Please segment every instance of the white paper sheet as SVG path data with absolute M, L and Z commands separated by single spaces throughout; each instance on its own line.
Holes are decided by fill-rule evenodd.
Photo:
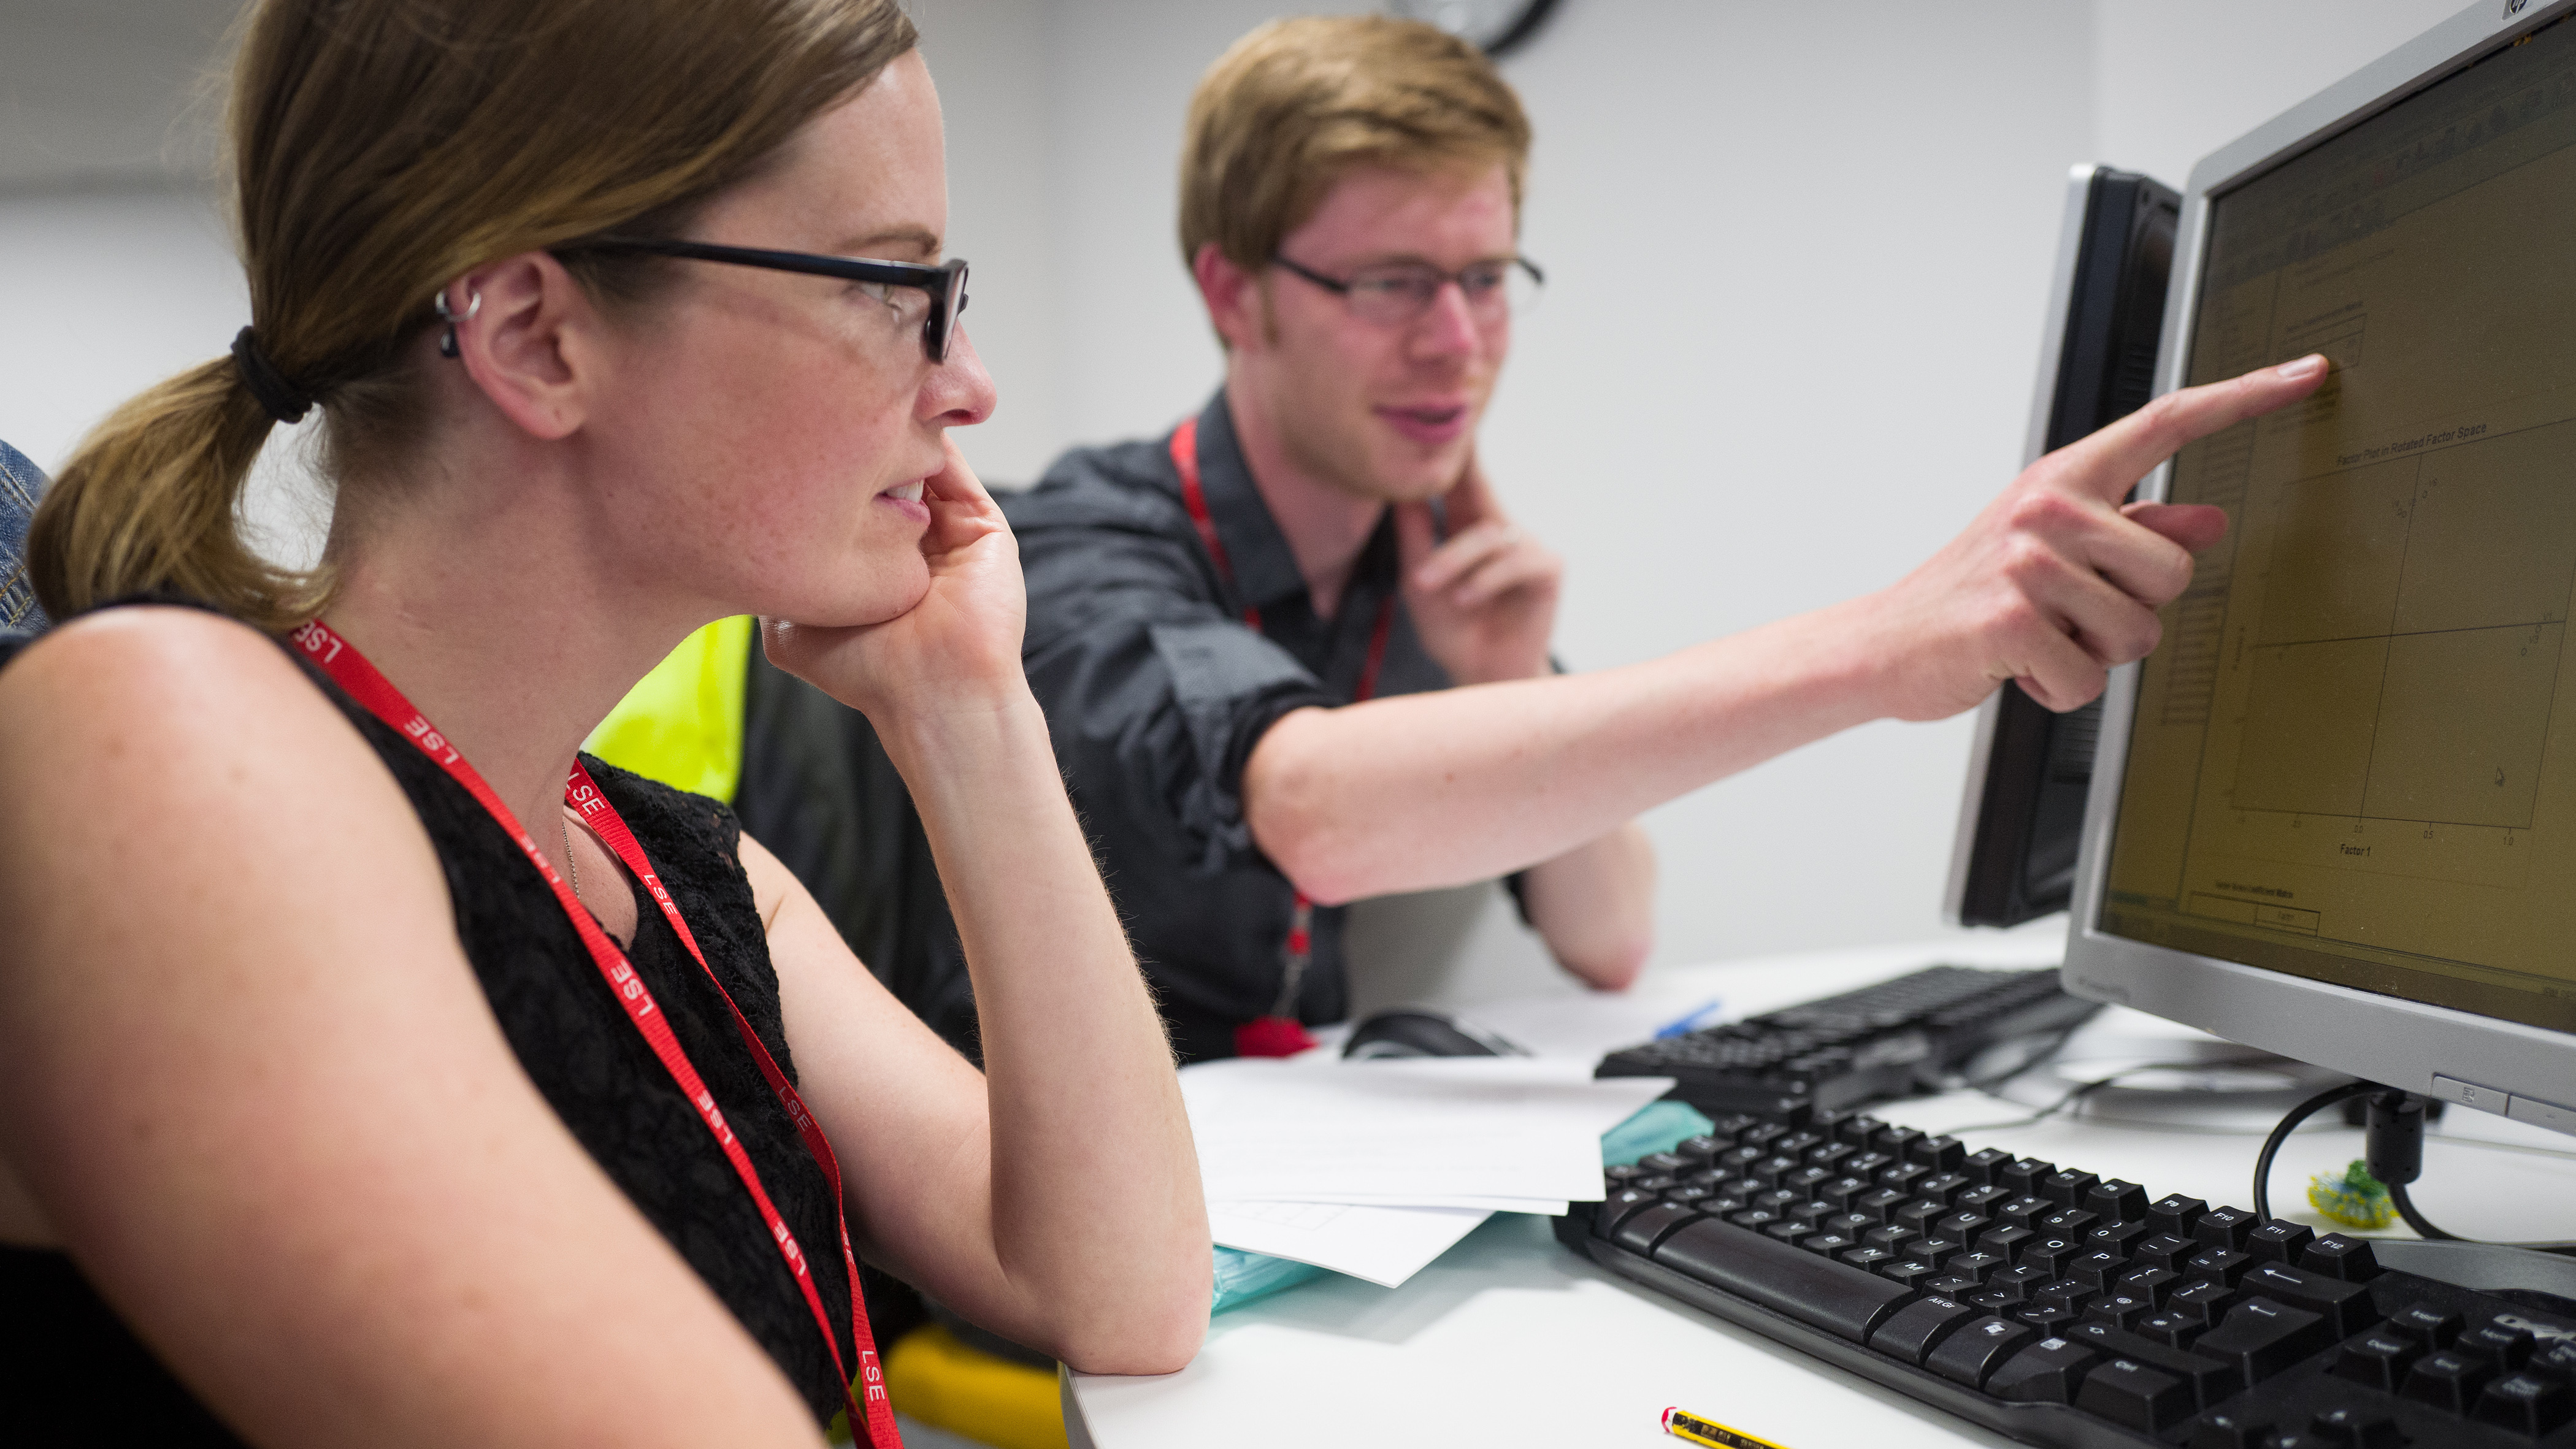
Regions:
M 1397 1287 L 1489 1217 L 1487 1211 L 1443 1208 L 1380 1207 L 1330 1203 L 1262 1202 L 1211 1202 L 1208 1206 L 1214 1240 L 1223 1245 L 1313 1264 L 1388 1287 Z
M 1603 1194 L 1597 1139 L 1671 1085 L 1658 1077 L 1593 1080 L 1581 1062 L 1523 1058 L 1451 1058 L 1351 1063 L 1236 1059 L 1196 1065 L 1180 1073 L 1209 1200 L 1420 1202 L 1600 1200 Z

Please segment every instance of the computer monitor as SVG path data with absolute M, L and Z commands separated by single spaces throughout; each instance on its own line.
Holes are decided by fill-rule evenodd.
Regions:
M 2074 168 L 2069 183 L 2025 462 L 2087 435 L 2144 405 L 2151 393 L 2178 216 L 2178 195 L 2152 178 L 2089 164 Z M 2004 927 L 2066 909 L 2071 895 L 2100 714 L 2099 702 L 2059 715 L 2007 684 L 1980 711 L 1945 901 L 1945 914 L 1955 925 Z
M 2066 987 L 2365 1079 L 2561 1131 L 2576 1132 L 2576 659 L 2567 622 L 2576 578 L 2576 20 L 2576 1 L 2486 0 L 2201 162 L 2186 188 L 2158 379 L 2160 392 L 2322 350 L 2335 369 L 2306 401 L 2193 445 L 2146 482 L 2149 496 L 2224 507 L 2232 527 L 2164 618 L 2164 642 L 2144 663 L 2115 672 L 2106 700 L 2063 977 Z

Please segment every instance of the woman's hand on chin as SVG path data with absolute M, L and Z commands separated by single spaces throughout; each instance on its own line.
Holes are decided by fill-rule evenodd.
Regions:
M 946 438 L 944 467 L 926 480 L 922 498 L 932 517 L 919 545 L 927 568 L 928 588 L 909 610 L 882 623 L 850 627 L 822 627 L 763 619 L 764 648 L 772 662 L 866 714 L 884 733 L 896 719 L 1015 704 L 1029 698 L 1020 652 L 1025 622 L 1025 588 L 1014 539 L 998 506 L 963 458 L 953 438 Z

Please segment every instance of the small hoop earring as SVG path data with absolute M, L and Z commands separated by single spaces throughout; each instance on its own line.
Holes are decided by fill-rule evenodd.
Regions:
M 451 310 L 447 289 L 443 288 L 434 297 L 434 309 L 438 317 L 447 324 L 439 343 L 439 352 L 442 357 L 453 359 L 459 356 L 456 327 L 458 323 L 471 320 L 479 313 L 481 302 L 479 291 L 469 288 L 469 304 L 461 318 Z

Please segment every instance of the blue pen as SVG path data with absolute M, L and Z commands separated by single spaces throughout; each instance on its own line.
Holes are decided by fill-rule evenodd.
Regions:
M 1723 1009 L 1723 998 L 1712 998 L 1691 1011 L 1654 1031 L 1654 1039 L 1661 1040 L 1672 1038 L 1700 1028 Z

